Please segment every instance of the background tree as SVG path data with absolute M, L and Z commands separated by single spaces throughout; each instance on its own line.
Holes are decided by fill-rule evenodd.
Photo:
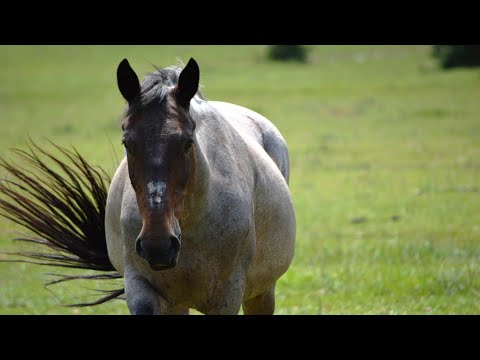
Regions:
M 432 56 L 438 59 L 442 68 L 463 67 L 480 66 L 480 45 L 433 45 Z
M 272 60 L 287 61 L 294 61 L 305 62 L 307 61 L 308 49 L 303 45 L 270 45 L 268 49 L 268 58 Z

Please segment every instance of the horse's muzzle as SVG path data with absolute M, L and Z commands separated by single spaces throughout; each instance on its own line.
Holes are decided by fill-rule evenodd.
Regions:
M 152 270 L 157 271 L 164 270 L 175 267 L 177 262 L 180 248 L 180 240 L 174 235 L 170 235 L 169 237 L 161 242 L 154 241 L 147 239 L 138 238 L 136 241 L 136 250 L 137 254 L 148 262 Z

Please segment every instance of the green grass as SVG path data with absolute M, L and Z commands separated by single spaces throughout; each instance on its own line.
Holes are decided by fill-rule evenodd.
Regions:
M 116 66 L 126 56 L 139 75 L 151 71 L 150 62 L 163 67 L 194 56 L 201 67 L 201 81 L 208 99 L 228 101 L 249 107 L 270 118 L 286 137 L 291 153 L 291 189 L 297 213 L 297 245 L 294 263 L 277 284 L 277 314 L 480 314 L 480 70 L 476 69 L 440 70 L 431 57 L 428 46 L 312 46 L 309 64 L 275 63 L 266 60 L 266 48 L 262 46 L 0 46 L 0 149 L 1 155 L 10 158 L 9 147 L 23 148 L 28 135 L 43 145 L 46 137 L 63 146 L 75 146 L 91 163 L 100 165 L 113 175 L 117 157 L 121 157 L 119 118 L 125 104 L 116 87 Z M 43 287 L 48 269 L 24 264 L 0 263 L 0 314 L 128 314 L 126 303 L 118 301 L 92 308 L 71 309 L 59 306 L 55 297 Z M 0 248 L 8 251 L 19 245 L 10 241 L 19 229 L 3 218 L 0 222 Z M 84 286 L 60 285 L 54 290 L 58 298 L 66 302 L 84 293 Z

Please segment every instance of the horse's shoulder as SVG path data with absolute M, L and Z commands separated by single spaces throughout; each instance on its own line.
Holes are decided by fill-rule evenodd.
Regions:
M 122 221 L 121 223 L 123 204 L 124 200 L 125 186 L 127 182 L 128 173 L 126 170 L 126 159 L 120 162 L 114 175 L 111 180 L 106 201 L 105 216 L 105 231 L 107 248 L 110 260 L 116 269 L 122 274 L 124 273 L 123 262 L 123 252 Z
M 111 180 L 108 192 L 107 202 L 112 201 L 118 197 L 121 197 L 123 193 L 123 190 L 125 186 L 128 175 L 127 163 L 126 158 L 123 158 L 117 168 Z

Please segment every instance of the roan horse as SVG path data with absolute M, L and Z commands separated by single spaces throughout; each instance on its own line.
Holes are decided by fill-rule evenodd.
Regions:
M 238 314 L 241 305 L 245 314 L 273 314 L 275 305 L 275 283 L 290 267 L 294 254 L 296 224 L 294 209 L 288 186 L 289 172 L 289 158 L 286 142 L 276 127 L 264 117 L 249 109 L 228 103 L 205 100 L 199 89 L 199 67 L 192 58 L 183 69 L 175 66 L 159 69 L 145 77 L 142 84 L 125 58 L 118 66 L 117 79 L 119 90 L 128 103 L 122 121 L 123 139 L 126 155 L 120 164 L 111 182 L 106 200 L 104 221 L 109 270 L 117 270 L 125 280 L 125 297 L 131 314 L 188 314 L 190 307 L 206 314 Z

